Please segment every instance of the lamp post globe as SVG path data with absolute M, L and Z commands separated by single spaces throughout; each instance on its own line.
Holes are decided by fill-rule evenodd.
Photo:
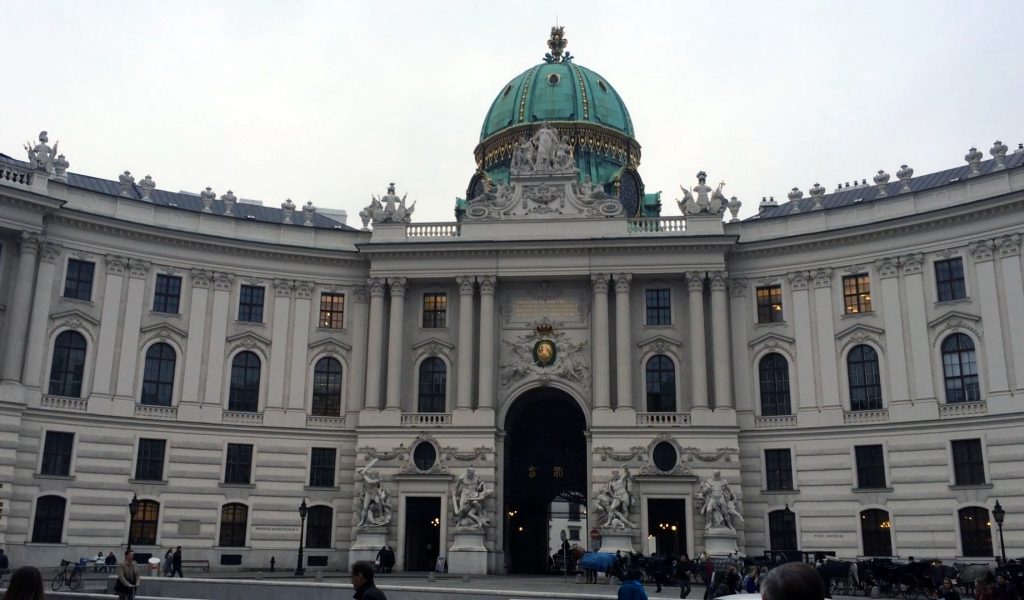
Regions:
M 133 496 L 128 506 L 130 517 L 128 540 L 126 551 L 132 550 L 132 539 L 135 519 L 140 503 L 135 493 L 133 491 Z
M 999 533 L 1001 554 L 1001 564 L 1006 562 L 1006 558 L 1005 545 L 1003 535 L 1003 525 L 1006 513 L 998 500 L 997 499 L 992 510 L 992 515 L 997 525 Z
M 298 551 L 298 557 L 297 566 L 295 572 L 295 576 L 303 576 L 304 574 L 303 558 L 304 536 L 304 522 L 308 512 L 308 508 L 305 499 L 303 499 L 298 509 L 300 518 L 300 537 Z

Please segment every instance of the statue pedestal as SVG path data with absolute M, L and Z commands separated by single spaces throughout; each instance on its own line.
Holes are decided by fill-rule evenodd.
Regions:
M 380 549 L 387 544 L 387 538 L 388 530 L 387 526 L 372 526 L 356 528 L 356 540 L 349 552 L 349 568 L 357 562 L 374 562 Z
M 487 550 L 484 544 L 485 533 L 484 529 L 469 527 L 455 527 L 454 532 L 454 541 L 448 552 L 447 562 L 449 574 L 472 575 L 480 575 L 487 574 Z
M 633 553 L 635 551 L 632 540 L 637 531 L 636 529 L 621 529 L 601 528 L 601 545 L 600 552 L 604 553 L 607 552 L 615 553 L 617 551 Z
M 705 551 L 712 556 L 723 556 L 734 555 L 738 553 L 737 542 L 737 535 L 736 531 L 726 528 L 712 528 L 706 530 L 704 535 Z

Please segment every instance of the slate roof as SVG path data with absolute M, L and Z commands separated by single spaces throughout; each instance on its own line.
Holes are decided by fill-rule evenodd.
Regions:
M 865 186 L 845 188 L 823 195 L 820 202 L 825 210 L 874 201 L 878 199 L 884 200 L 901 194 L 902 184 L 894 173 L 886 187 L 887 197 L 879 197 L 879 190 L 868 177 L 869 183 Z M 914 177 L 908 182 L 913 193 L 936 188 L 968 179 L 971 168 L 969 164 L 963 166 Z M 756 215 L 749 217 L 745 221 L 763 220 L 787 216 L 793 212 L 794 204 L 798 206 L 800 213 L 811 212 L 816 200 L 805 191 L 805 196 L 794 203 L 788 201 L 777 206 L 765 208 Z M 1024 166 L 1024 151 L 1005 155 L 1005 169 Z M 990 158 L 981 162 L 979 169 L 982 175 L 989 174 L 995 170 L 995 160 Z
M 148 203 L 195 212 L 202 212 L 203 204 L 199 196 L 190 194 L 154 189 Z M 71 187 L 82 189 L 106 195 L 120 197 L 120 182 L 69 172 L 67 172 L 67 184 Z M 234 208 L 234 218 L 282 225 L 282 210 L 278 208 L 248 204 L 237 202 Z M 313 217 L 313 227 L 334 230 L 357 231 L 353 228 L 322 214 L 316 213 Z M 30 168 L 28 163 L 0 153 L 0 163 L 8 164 L 24 169 Z M 211 214 L 224 215 L 224 204 L 218 200 L 211 205 Z M 292 226 L 303 226 L 303 216 L 301 208 L 297 205 Z M 141 190 L 137 183 L 131 188 L 132 199 L 142 202 Z

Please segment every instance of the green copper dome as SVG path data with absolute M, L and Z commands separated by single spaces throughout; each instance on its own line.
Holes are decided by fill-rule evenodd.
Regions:
M 498 94 L 487 113 L 481 131 L 480 141 L 513 126 L 541 121 L 566 121 L 585 122 L 603 126 L 619 131 L 629 137 L 635 136 L 628 110 L 618 93 L 605 79 L 595 72 L 571 62 L 540 63 L 525 71 L 510 81 Z

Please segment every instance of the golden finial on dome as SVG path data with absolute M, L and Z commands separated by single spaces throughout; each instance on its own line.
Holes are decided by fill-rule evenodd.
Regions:
M 545 56 L 545 61 L 549 63 L 569 62 L 572 58 L 570 53 L 564 51 L 568 41 L 564 36 L 564 26 L 557 25 L 552 27 L 550 37 L 547 43 L 550 50 Z

